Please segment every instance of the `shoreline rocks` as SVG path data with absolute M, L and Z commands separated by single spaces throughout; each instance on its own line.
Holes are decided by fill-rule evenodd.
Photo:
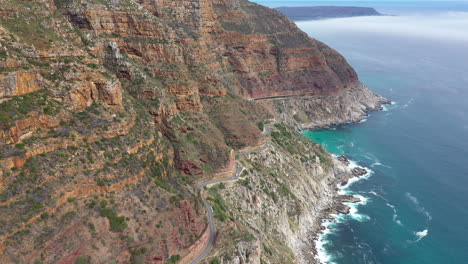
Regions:
M 351 165 L 350 164 L 350 163 L 349 159 L 345 156 L 343 155 L 337 158 L 340 162 L 341 162 L 347 166 Z
M 349 215 L 351 211 L 351 207 L 345 203 L 359 203 L 363 201 L 360 198 L 354 195 L 339 195 L 338 192 L 340 187 L 334 188 L 335 192 L 334 202 L 332 204 L 329 208 L 322 210 L 320 218 L 320 223 L 324 223 L 324 221 L 334 221 L 336 217 L 335 215 L 342 214 Z M 334 186 L 338 184 L 344 186 L 348 183 L 351 178 L 364 176 L 368 171 L 361 167 L 355 167 L 349 171 L 349 173 L 344 174 L 334 182 L 330 185 Z M 313 250 L 314 254 L 317 255 L 317 241 L 322 233 L 328 229 L 329 230 L 333 229 L 332 225 L 326 226 L 320 224 L 313 232 L 312 238 L 314 242 L 315 246 Z M 337 158 L 337 160 L 347 166 L 349 166 L 350 162 L 348 158 L 344 155 Z M 314 263 L 320 263 L 317 259 Z
M 283 122 L 291 126 L 300 128 L 302 130 L 326 129 L 338 125 L 352 123 L 357 123 L 365 119 L 369 111 L 379 111 L 384 108 L 381 106 L 392 102 L 373 93 L 369 88 L 360 82 L 356 82 L 345 89 L 336 93 L 325 96 L 318 95 L 312 96 L 293 97 L 274 100 L 274 106 L 272 100 L 258 101 L 266 104 L 270 104 L 269 108 L 275 109 L 276 116 Z
M 359 177 L 366 175 L 368 171 L 366 169 L 359 167 L 355 167 L 357 168 L 353 168 L 352 171 L 351 171 L 354 176 Z

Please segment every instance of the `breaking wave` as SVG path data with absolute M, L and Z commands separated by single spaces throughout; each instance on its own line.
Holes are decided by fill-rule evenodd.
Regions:
M 414 242 L 417 242 L 421 240 L 423 238 L 428 235 L 428 229 L 425 229 L 425 230 L 417 232 L 415 232 L 416 237 L 417 235 L 417 240 Z
M 422 206 L 417 198 L 410 193 L 406 193 L 406 197 L 412 202 L 418 212 L 422 214 L 426 217 L 428 221 L 431 221 L 432 219 L 432 217 L 430 213 Z
M 327 252 L 326 245 L 330 243 L 328 236 L 333 233 L 333 227 L 339 224 L 347 221 L 351 219 L 356 221 L 363 222 L 371 220 L 369 216 L 359 212 L 358 207 L 361 205 L 366 205 L 368 201 L 367 197 L 357 194 L 348 189 L 350 186 L 355 183 L 362 180 L 367 179 L 374 173 L 370 168 L 362 167 L 368 170 L 366 174 L 360 177 L 354 177 L 348 180 L 347 184 L 343 186 L 338 186 L 339 189 L 338 194 L 343 195 L 353 195 L 361 200 L 356 203 L 343 203 L 351 208 L 349 214 L 345 214 L 331 215 L 335 218 L 332 220 L 323 220 L 321 226 L 324 227 L 324 230 L 318 237 L 315 241 L 315 245 L 317 252 L 316 258 L 323 264 L 336 264 L 333 261 L 333 255 Z M 354 168 L 358 167 L 357 161 L 349 160 L 350 164 L 349 163 L 348 167 L 350 171 Z

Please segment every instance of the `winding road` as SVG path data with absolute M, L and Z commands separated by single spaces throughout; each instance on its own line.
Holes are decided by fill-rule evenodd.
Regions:
M 208 221 L 210 232 L 209 239 L 207 245 L 204 250 L 200 253 L 201 254 L 189 263 L 194 264 L 198 263 L 208 254 L 211 249 L 213 245 L 215 240 L 216 228 L 214 221 L 213 209 L 206 200 L 203 200 L 203 203 L 206 208 Z M 200 190 L 209 185 L 229 181 L 234 181 L 238 179 L 243 169 L 239 164 L 236 164 L 236 170 L 233 176 L 228 178 L 213 180 L 206 182 L 196 187 L 197 190 Z
M 195 259 L 190 262 L 190 264 L 196 264 L 200 262 L 209 252 L 213 246 L 214 242 L 215 242 L 216 228 L 213 214 L 213 210 L 210 204 L 205 200 L 203 200 L 203 203 L 206 208 L 207 212 L 207 216 L 210 232 L 208 242 L 205 248 Z M 243 167 L 237 163 L 236 166 L 236 170 L 233 176 L 228 178 L 213 180 L 203 183 L 197 186 L 196 189 L 200 191 L 205 187 L 209 185 L 224 182 L 237 180 L 243 170 Z M 256 150 L 249 151 L 236 153 L 236 156 L 249 154 L 255 152 L 260 152 L 266 150 L 269 146 L 268 142 L 264 146 Z

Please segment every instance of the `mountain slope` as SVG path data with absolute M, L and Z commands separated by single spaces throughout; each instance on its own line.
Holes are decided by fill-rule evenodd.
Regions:
M 177 1 L 157 0 L 44 0 L 26 1 L 0 0 L 0 225 L 0 263 L 144 263 L 187 262 L 204 247 L 209 233 L 202 196 L 194 187 L 207 180 L 231 176 L 236 167 L 235 152 L 257 149 L 273 138 L 262 133 L 263 125 L 275 118 L 296 126 L 310 122 L 290 121 L 295 111 L 309 111 L 295 105 L 305 95 L 324 101 L 346 94 L 352 94 L 358 107 L 348 107 L 343 115 L 353 111 L 353 118 L 360 118 L 367 110 L 378 108 L 382 100 L 360 84 L 355 73 L 342 56 L 322 43 L 309 38 L 288 19 L 276 11 L 246 1 L 208 0 Z M 248 232 L 248 221 L 224 218 L 218 209 L 217 216 L 223 219 L 221 235 L 238 244 L 227 247 L 216 244 L 212 258 L 222 255 L 232 259 L 246 253 L 238 248 L 253 241 L 260 243 L 259 233 Z M 299 246 L 281 242 L 272 242 L 273 253 L 263 258 L 269 262 L 281 255 L 300 260 Z M 322 209 L 331 203 L 325 183 L 314 198 Z M 287 97 L 280 102 L 288 102 L 288 113 L 274 102 L 256 102 L 251 100 L 276 96 Z M 317 155 L 325 157 L 322 149 L 317 147 L 306 158 L 321 163 Z M 337 173 L 324 173 L 316 169 L 316 175 L 333 181 Z M 297 169 L 295 175 L 307 181 L 308 174 L 300 174 L 306 169 Z M 274 127 L 299 141 L 300 135 Z M 299 168 L 306 157 L 294 153 Z M 277 156 L 290 155 L 285 148 L 279 148 Z M 226 210 L 233 211 L 236 205 L 225 204 Z M 274 234 L 265 233 L 273 241 Z M 213 197 L 215 202 L 225 198 Z M 320 167 L 333 167 L 332 163 Z M 259 169 L 268 165 L 258 164 Z M 339 107 L 332 111 L 342 112 Z

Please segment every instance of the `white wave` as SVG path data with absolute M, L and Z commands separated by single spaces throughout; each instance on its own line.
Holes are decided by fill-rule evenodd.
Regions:
M 359 202 L 358 204 L 344 203 L 350 207 L 350 212 L 349 214 L 344 216 L 344 218 L 350 218 L 354 220 L 356 220 L 360 222 L 364 222 L 370 220 L 370 217 L 367 215 L 361 213 L 360 214 L 358 210 Z
M 321 225 L 321 226 L 325 228 L 324 230 L 318 237 L 315 241 L 315 245 L 316 247 L 317 253 L 315 257 L 321 264 L 334 264 L 334 262 L 332 262 L 333 256 L 326 251 L 325 246 L 330 243 L 329 242 L 327 238 L 327 237 L 331 232 L 332 234 L 332 230 L 328 228 L 328 227 L 332 225 L 333 222 L 329 220 L 324 220 Z
M 393 168 L 391 166 L 385 165 L 379 162 L 374 162 L 376 163 L 371 164 L 372 169 L 373 168 L 377 166 L 378 166 L 389 168 Z
M 389 200 L 381 195 L 373 191 L 369 192 L 369 193 L 375 196 L 380 198 L 385 201 L 387 206 L 392 209 L 393 212 L 392 221 L 401 226 L 403 226 L 402 222 L 398 218 L 397 210 L 395 206 L 389 202 Z
M 425 230 L 417 232 L 415 232 L 415 235 L 418 237 L 416 241 L 414 242 L 418 242 L 419 241 L 423 238 L 428 235 L 428 229 L 425 229 Z
M 407 198 L 411 200 L 414 204 L 419 206 L 419 200 L 415 197 L 409 193 L 406 193 Z
M 388 112 L 392 110 L 397 108 L 398 105 L 397 102 L 391 101 L 393 102 L 389 102 L 391 103 L 389 104 L 382 105 L 382 109 L 383 107 L 382 111 L 384 112 Z
M 414 204 L 417 211 L 422 214 L 426 217 L 428 221 L 431 221 L 432 219 L 432 217 L 428 211 L 422 206 L 417 198 L 410 193 L 406 193 L 406 197 Z
M 402 108 L 406 108 L 410 106 L 414 101 L 414 98 L 411 98 L 406 104 L 402 106 Z
M 337 186 L 339 190 L 337 194 L 344 195 L 352 195 L 360 199 L 360 201 L 356 203 L 343 203 L 350 207 L 350 211 L 348 215 L 342 214 L 334 214 L 330 215 L 335 219 L 333 221 L 327 220 L 322 221 L 322 225 L 325 229 L 318 237 L 315 241 L 315 245 L 317 253 L 315 257 L 321 264 L 336 264 L 333 260 L 333 255 L 328 253 L 324 247 L 330 242 L 327 237 L 334 231 L 327 227 L 332 226 L 336 223 L 342 223 L 350 219 L 362 222 L 370 220 L 370 216 L 360 213 L 359 212 L 358 207 L 361 205 L 366 205 L 369 199 L 369 198 L 355 193 L 349 190 L 349 187 L 354 183 L 364 179 L 368 179 L 373 173 L 371 169 L 364 167 L 367 171 L 366 174 L 360 177 L 354 177 L 348 180 L 347 184 L 343 186 L 339 185 Z M 349 163 L 348 168 L 350 172 L 353 168 L 360 167 L 355 161 L 349 159 Z M 355 146 L 353 142 L 351 142 L 351 146 Z M 336 159 L 339 156 L 333 154 Z
M 392 207 L 393 212 L 392 221 L 401 226 L 403 226 L 402 222 L 398 218 L 398 216 L 397 211 L 395 206 L 389 203 L 387 203 L 387 207 L 388 205 L 391 209 Z
M 352 195 L 355 197 L 359 198 L 360 202 L 356 203 L 343 203 L 350 207 L 350 213 L 347 215 L 342 215 L 338 216 L 340 222 L 350 218 L 358 221 L 362 222 L 370 220 L 370 217 L 364 214 L 358 212 L 358 206 L 367 204 L 368 198 L 357 194 L 348 189 L 353 184 L 364 179 L 368 179 L 372 175 L 373 171 L 368 168 L 364 168 L 368 171 L 366 174 L 360 177 L 354 177 L 348 180 L 347 184 L 343 186 L 338 186 L 339 190 L 338 193 L 342 195 Z M 354 161 L 349 159 L 349 163 L 348 167 L 350 171 L 355 168 L 360 166 Z
M 338 194 L 343 195 L 353 195 L 355 194 L 351 191 L 349 189 L 350 186 L 359 181 L 367 179 L 374 173 L 371 169 L 364 167 L 360 166 L 354 161 L 350 159 L 349 160 L 349 166 L 348 164 L 349 171 L 357 167 L 361 167 L 365 169 L 366 169 L 367 173 L 365 175 L 358 177 L 353 177 L 349 179 L 347 183 L 343 186 L 339 185 L 338 186 L 339 189 Z
M 363 123 L 367 121 L 367 119 L 365 118 L 360 121 L 359 122 L 359 123 Z
M 354 194 L 354 196 L 360 199 L 360 202 L 359 202 L 355 204 L 366 205 L 369 199 L 369 198 L 362 196 L 363 195 Z

